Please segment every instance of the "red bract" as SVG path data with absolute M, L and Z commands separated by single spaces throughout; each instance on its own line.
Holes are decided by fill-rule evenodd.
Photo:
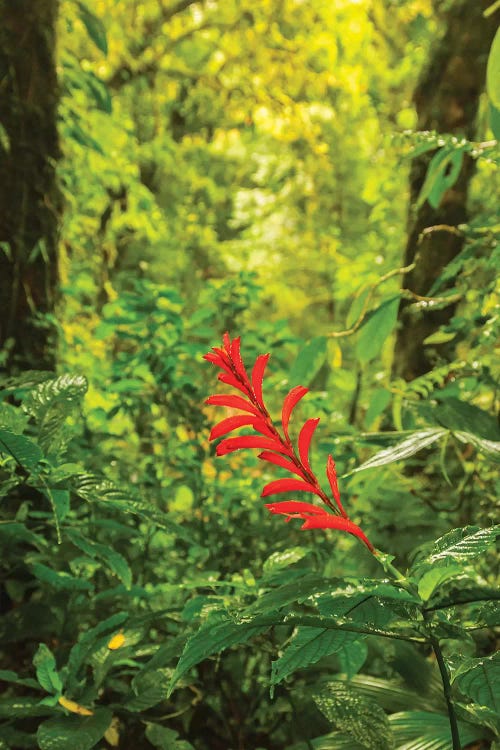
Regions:
M 214 347 L 204 358 L 223 370 L 217 377 L 220 381 L 236 389 L 241 395 L 228 394 L 212 395 L 207 399 L 206 404 L 227 407 L 245 412 L 240 415 L 227 417 L 212 429 L 209 440 L 223 438 L 216 448 L 217 456 L 225 455 L 241 449 L 260 449 L 259 458 L 284 469 L 300 477 L 279 479 L 269 483 L 263 488 L 262 497 L 289 492 L 307 492 L 318 496 L 330 510 L 308 503 L 293 501 L 272 503 L 265 505 L 271 513 L 284 515 L 287 522 L 293 518 L 301 518 L 304 522 L 301 529 L 330 528 L 346 531 L 357 537 L 375 554 L 374 548 L 360 528 L 349 519 L 341 503 L 334 460 L 329 455 L 326 469 L 333 500 L 324 492 L 311 468 L 309 457 L 310 445 L 320 419 L 308 419 L 300 430 L 297 443 L 298 451 L 293 447 L 289 432 L 289 425 L 293 410 L 309 390 L 300 384 L 291 389 L 284 400 L 281 416 L 282 435 L 275 425 L 265 405 L 263 397 L 263 378 L 270 354 L 258 355 L 249 378 L 241 356 L 241 341 L 239 337 L 231 341 L 228 332 L 223 337 L 223 348 Z M 242 427 L 251 427 L 257 434 L 226 437 L 229 433 Z

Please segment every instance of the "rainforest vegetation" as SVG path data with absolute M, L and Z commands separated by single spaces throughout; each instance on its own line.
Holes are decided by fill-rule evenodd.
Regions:
M 498 555 L 499 363 L 495 347 L 499 332 L 500 0 L 0 0 L 0 750 L 500 750 L 500 696 Z

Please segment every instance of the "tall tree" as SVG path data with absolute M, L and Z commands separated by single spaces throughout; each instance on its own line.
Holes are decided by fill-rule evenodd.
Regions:
M 415 90 L 414 100 L 418 115 L 417 130 L 429 130 L 462 136 L 472 140 L 476 133 L 476 120 L 480 96 L 484 88 L 487 57 L 496 28 L 494 17 L 485 18 L 482 13 L 491 4 L 489 0 L 479 0 L 471 3 L 467 0 L 455 0 L 448 8 L 444 18 L 445 33 L 435 48 Z M 422 188 L 432 154 L 426 154 L 414 159 L 410 175 L 410 202 L 407 245 L 405 251 L 405 265 L 416 264 L 404 279 L 404 285 L 420 295 L 426 295 L 442 270 L 462 249 L 463 239 L 459 233 L 449 229 L 467 221 L 467 195 L 474 168 L 473 160 L 466 156 L 457 181 L 444 195 L 438 208 L 432 208 L 427 201 L 417 207 L 417 200 Z M 453 305 L 434 311 L 416 311 L 408 300 L 402 300 L 399 312 L 400 325 L 395 346 L 394 374 L 409 380 L 430 370 L 432 366 L 424 340 L 441 326 L 449 321 L 454 311 Z M 423 235 L 423 230 L 430 227 L 438 228 Z
M 0 119 L 2 142 L 0 158 L 0 298 L 3 304 L 0 319 L 0 346 L 7 349 L 7 369 L 31 367 L 45 369 L 53 367 L 55 358 L 54 329 L 44 316 L 54 310 L 58 284 L 58 268 L 57 251 L 61 198 L 56 179 L 56 163 L 60 154 L 56 120 L 58 99 L 58 91 L 55 58 L 55 27 L 59 0 L 0 0 Z

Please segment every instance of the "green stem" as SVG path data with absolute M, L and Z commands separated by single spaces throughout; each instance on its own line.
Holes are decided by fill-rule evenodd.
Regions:
M 442 681 L 444 694 L 446 702 L 449 720 L 452 739 L 452 746 L 453 750 L 461 750 L 462 747 L 459 734 L 457 718 L 451 692 L 451 686 L 448 671 L 438 639 L 431 635 L 430 640 L 438 665 Z
M 453 750 L 461 750 L 461 743 L 459 734 L 457 718 L 452 698 L 451 685 L 447 668 L 438 639 L 431 633 L 428 627 L 429 640 L 436 658 L 440 673 L 443 686 L 443 691 L 447 707 L 451 733 Z M 413 593 L 418 593 L 414 585 L 409 582 L 406 578 L 390 561 L 389 556 L 379 552 L 376 552 L 375 557 L 383 567 L 386 572 L 390 574 L 393 578 L 405 588 Z M 422 608 L 422 614 L 427 625 L 429 626 L 430 616 L 425 608 Z

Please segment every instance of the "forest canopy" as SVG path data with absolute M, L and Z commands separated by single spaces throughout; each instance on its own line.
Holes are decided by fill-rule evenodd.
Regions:
M 499 750 L 498 571 L 498 405 L 500 110 L 500 2 L 459 0 L 0 0 L 0 545 L 0 750 L 128 750 Z

